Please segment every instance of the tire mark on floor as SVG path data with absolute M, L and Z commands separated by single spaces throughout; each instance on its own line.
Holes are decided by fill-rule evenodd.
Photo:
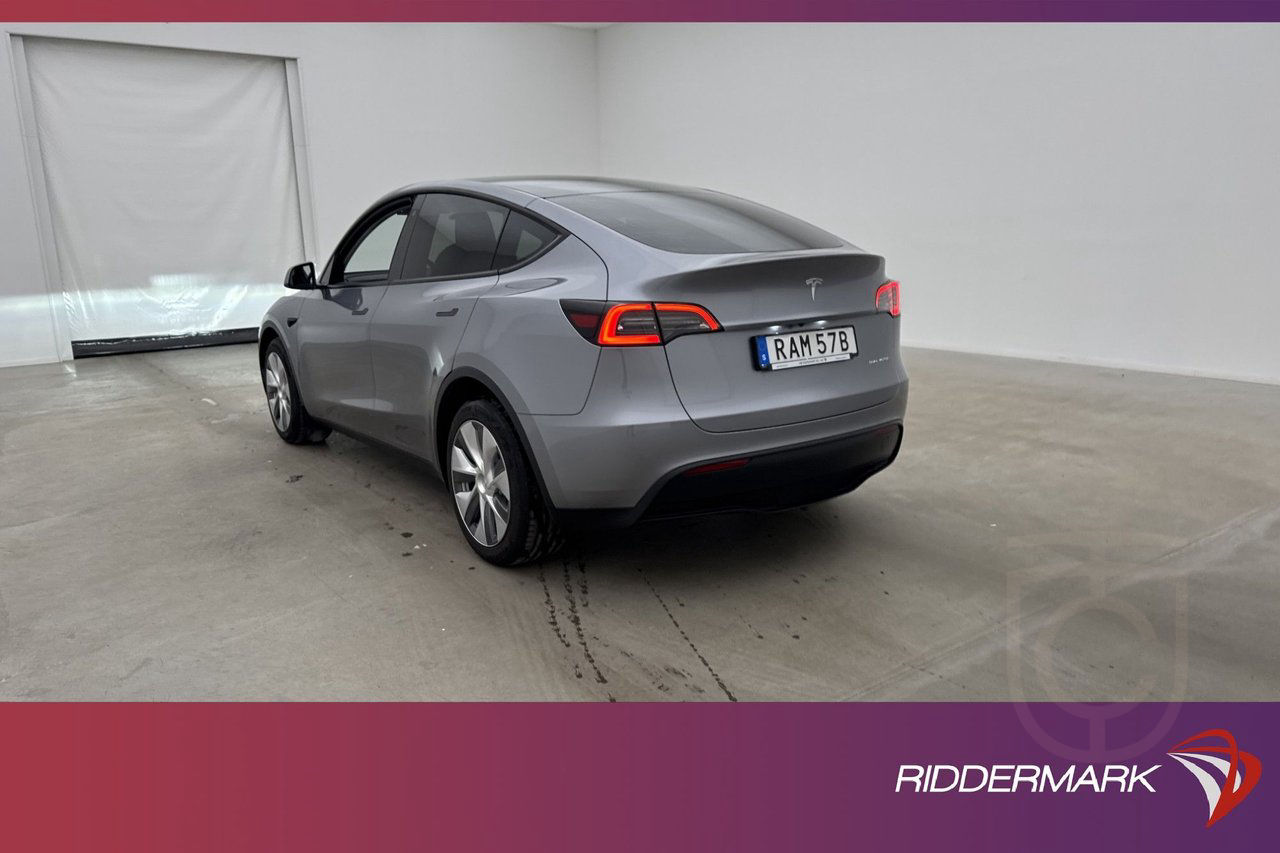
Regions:
M 567 559 L 563 561 L 564 588 L 568 605 L 568 617 L 574 628 L 578 642 L 582 650 L 585 659 L 592 669 L 597 682 L 601 684 L 608 683 L 598 666 L 588 644 L 578 611 L 570 565 Z M 581 583 L 585 595 L 585 563 L 579 561 L 579 568 L 582 579 Z
M 571 648 L 571 644 L 560 626 L 557 614 L 557 609 L 552 597 L 544 569 L 540 567 L 538 571 L 538 577 L 544 593 L 544 603 L 547 614 L 547 621 L 559 641 L 567 648 Z
M 664 599 L 654 586 L 642 569 L 637 568 L 637 571 L 657 600 L 680 635 L 685 641 L 712 677 L 719 688 L 732 703 L 738 701 L 722 679 L 683 628 Z
M 585 610 L 588 606 L 588 586 L 586 570 L 586 564 L 583 559 L 579 558 L 577 562 L 580 576 L 580 583 L 581 605 Z

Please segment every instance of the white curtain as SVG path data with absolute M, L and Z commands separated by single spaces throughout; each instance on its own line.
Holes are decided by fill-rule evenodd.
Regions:
M 304 259 L 284 60 L 227 54 L 54 39 L 27 38 L 26 47 L 39 142 L 45 170 L 71 337 L 73 341 L 184 334 L 258 326 L 266 308 L 281 292 L 285 268 Z

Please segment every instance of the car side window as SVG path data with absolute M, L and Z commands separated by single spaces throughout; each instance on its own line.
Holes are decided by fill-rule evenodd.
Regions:
M 385 212 L 381 218 L 371 223 L 346 251 L 335 277 L 335 281 L 364 282 L 385 280 L 388 276 L 399 239 L 408 218 L 410 205 L 407 201 L 403 206 Z
M 409 280 L 462 276 L 494 271 L 494 257 L 509 211 L 505 206 L 473 197 L 441 193 L 432 193 L 424 196 L 416 217 L 406 250 L 401 278 Z
M 558 232 L 522 213 L 511 211 L 499 241 L 494 264 L 495 268 L 500 270 L 514 266 L 537 254 L 558 237 Z

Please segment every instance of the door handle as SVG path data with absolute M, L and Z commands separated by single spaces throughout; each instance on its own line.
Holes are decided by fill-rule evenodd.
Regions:
M 363 308 L 353 310 L 351 313 L 356 316 L 362 316 L 368 313 L 369 309 L 368 306 Z
M 458 313 L 458 309 L 459 308 L 455 307 L 447 311 L 437 311 L 435 316 L 442 317 L 450 317 L 454 316 Z

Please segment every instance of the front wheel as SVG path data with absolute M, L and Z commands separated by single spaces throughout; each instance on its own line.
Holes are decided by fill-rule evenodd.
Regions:
M 329 428 L 317 424 L 310 417 L 302 403 L 297 391 L 297 385 L 282 343 L 277 339 L 269 344 L 262 362 L 262 376 L 270 417 L 278 435 L 288 443 L 301 444 L 321 442 L 330 434 Z
M 500 566 L 513 566 L 537 560 L 554 552 L 561 543 L 557 526 L 538 490 L 532 469 L 509 419 L 497 404 L 488 400 L 476 400 L 464 404 L 454 417 L 449 432 L 445 462 L 446 480 L 454 499 L 455 516 L 473 550 L 487 561 Z

